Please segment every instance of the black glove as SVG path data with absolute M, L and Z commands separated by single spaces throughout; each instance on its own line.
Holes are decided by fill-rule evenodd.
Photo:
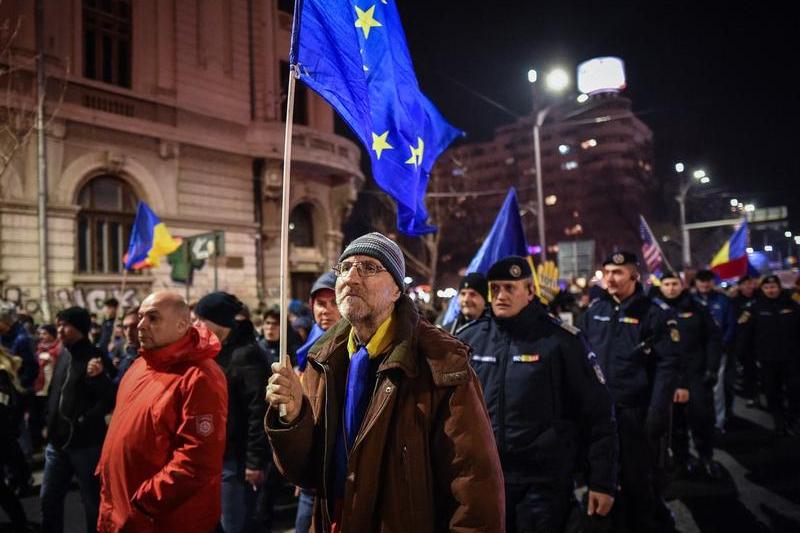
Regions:
M 708 388 L 712 388 L 716 385 L 718 380 L 718 373 L 712 370 L 707 370 L 704 375 L 702 380 L 702 384 Z
M 647 435 L 652 441 L 656 441 L 667 433 L 669 426 L 669 410 L 664 410 L 649 408 L 645 422 L 645 431 Z

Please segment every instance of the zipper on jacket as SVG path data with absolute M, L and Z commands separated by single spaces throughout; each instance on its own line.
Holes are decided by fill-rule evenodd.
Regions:
M 62 413 L 62 408 L 64 393 L 64 389 L 69 380 L 71 374 L 73 359 L 72 353 L 70 355 L 70 359 L 67 366 L 66 376 L 61 388 L 59 395 L 58 412 L 59 416 L 67 422 L 69 427 L 69 435 L 65 443 L 60 449 L 66 449 L 71 442 L 74 432 L 74 427 L 72 421 Z
M 510 341 L 507 336 L 505 336 L 506 344 L 505 356 L 500 370 L 501 372 L 499 383 L 498 406 L 499 434 L 499 449 L 501 454 L 506 452 L 505 435 L 505 428 L 506 424 L 505 417 L 505 400 L 506 374 L 507 366 L 510 359 L 509 355 L 510 345 Z
M 407 446 L 405 443 L 402 443 L 401 458 L 405 474 L 410 505 L 408 514 L 410 523 L 414 524 L 413 514 L 415 510 L 414 492 L 412 488 L 412 477 L 411 473 L 412 471 L 408 455 Z
M 321 367 L 325 380 L 325 399 L 324 432 L 324 441 L 322 465 L 322 493 L 325 497 L 325 501 L 322 509 L 326 528 L 330 528 L 332 521 L 328 505 L 329 503 L 329 495 L 327 486 L 328 482 L 328 472 L 327 468 L 328 454 L 328 438 L 329 432 L 328 421 L 330 416 L 329 409 L 329 391 L 331 384 L 327 365 L 313 361 Z
M 374 425 L 388 402 L 389 395 L 388 393 L 383 395 L 382 403 L 379 406 L 374 416 L 369 421 L 367 425 L 362 431 L 360 430 L 356 437 L 351 452 L 356 448 L 359 443 L 363 440 L 368 432 Z M 379 386 L 379 382 L 389 381 L 384 378 L 383 380 L 377 379 L 373 391 L 367 411 L 368 412 Z

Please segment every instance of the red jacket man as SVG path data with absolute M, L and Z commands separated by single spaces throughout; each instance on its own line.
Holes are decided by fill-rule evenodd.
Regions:
M 227 387 L 224 375 L 214 360 L 221 347 L 218 339 L 206 329 L 191 326 L 188 305 L 178 294 L 158 291 L 146 298 L 140 307 L 138 329 L 141 356 L 134 362 L 121 381 L 117 397 L 117 407 L 112 418 L 97 469 L 101 482 L 101 499 L 98 530 L 102 532 L 211 531 L 219 521 L 222 458 L 225 447 L 227 404 Z

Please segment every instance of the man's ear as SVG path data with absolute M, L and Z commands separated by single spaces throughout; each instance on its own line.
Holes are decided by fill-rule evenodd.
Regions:
M 395 302 L 402 296 L 402 293 L 399 288 L 395 284 L 394 290 L 393 297 L 392 301 Z

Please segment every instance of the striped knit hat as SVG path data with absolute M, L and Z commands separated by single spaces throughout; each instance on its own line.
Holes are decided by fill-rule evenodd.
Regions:
M 405 267 L 405 263 L 402 251 L 397 244 L 380 233 L 373 232 L 357 238 L 348 245 L 339 257 L 339 262 L 349 257 L 357 255 L 364 255 L 378 260 L 382 265 L 391 275 L 402 293 L 404 289 Z

